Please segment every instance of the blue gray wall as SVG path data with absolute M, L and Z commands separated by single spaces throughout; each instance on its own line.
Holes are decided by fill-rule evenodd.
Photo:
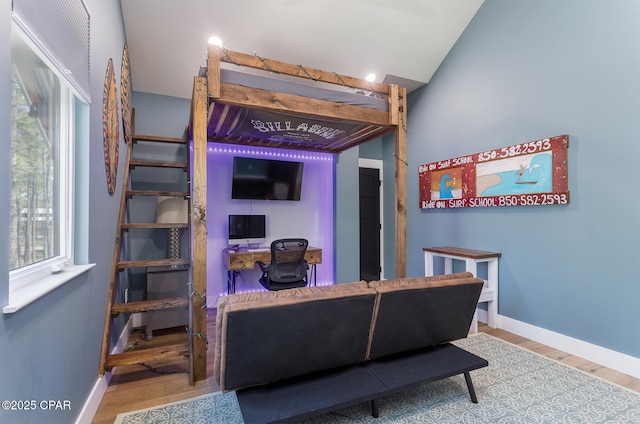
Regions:
M 181 138 L 189 122 L 191 102 L 191 99 L 186 99 L 159 95 L 134 91 L 132 94 L 132 103 L 135 110 L 135 132 L 139 134 Z
M 102 103 L 103 85 L 108 59 L 113 58 L 117 80 L 120 81 L 121 56 L 125 41 L 119 0 L 85 0 L 91 14 L 91 93 L 92 101 L 86 123 L 90 126 L 89 139 L 78 151 L 79 171 L 91 172 L 82 176 L 76 208 L 80 214 L 79 257 L 81 261 L 96 263 L 94 268 L 16 313 L 0 316 L 0 400 L 49 400 L 70 401 L 72 410 L 65 410 L 7 411 L 0 408 L 0 423 L 70 423 L 75 421 L 98 378 L 99 356 L 117 215 L 120 197 L 109 195 L 107 191 L 102 142 Z M 9 140 L 9 85 L 11 65 L 10 54 L 11 0 L 0 0 L 0 46 L 0 99 L 0 139 Z M 0 233 L 0 304 L 6 304 L 8 293 L 8 207 L 0 209 L 0 218 L 3 228 Z M 9 178 L 9 143 L 0 143 L 0 198 L 6 206 L 10 195 Z M 122 180 L 122 166 L 118 173 L 118 194 Z M 120 148 L 122 153 L 125 147 L 121 140 Z
M 335 207 L 335 246 L 336 283 L 359 281 L 360 277 L 359 258 L 359 193 L 358 148 L 345 151 L 338 156 L 336 162 L 335 194 L 336 198 Z
M 637 163 L 640 153 L 638 120 L 640 115 L 640 2 L 629 0 L 604 1 L 590 0 L 540 0 L 536 1 L 486 0 L 427 87 L 412 95 L 409 109 L 408 248 L 407 264 L 409 276 L 424 273 L 423 246 L 449 245 L 500 252 L 500 315 L 640 358 L 640 280 L 633 266 L 640 251 L 640 199 L 637 184 Z M 418 165 L 562 134 L 569 134 L 569 186 L 572 202 L 566 206 L 518 207 L 423 211 L 418 208 Z

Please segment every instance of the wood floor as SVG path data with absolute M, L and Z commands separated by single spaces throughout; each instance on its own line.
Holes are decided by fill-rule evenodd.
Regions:
M 154 363 L 153 368 L 140 365 L 124 366 L 117 369 L 94 417 L 93 424 L 112 424 L 119 413 L 151 407 L 213 392 L 220 389 L 212 376 L 215 327 L 215 311 L 209 311 L 207 333 L 210 337 L 208 347 L 207 379 L 189 386 L 188 367 L 188 360 L 176 360 Z M 618 372 L 583 359 L 498 329 L 493 329 L 481 323 L 478 330 L 587 372 L 618 385 L 640 392 L 640 379 Z M 144 344 L 168 344 L 187 337 L 183 331 L 154 332 L 154 339 L 150 342 L 145 341 L 141 330 L 136 330 L 130 339 L 130 348 L 136 348 Z

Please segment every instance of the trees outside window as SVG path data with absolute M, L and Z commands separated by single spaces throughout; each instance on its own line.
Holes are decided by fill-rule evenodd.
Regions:
M 46 56 L 30 38 L 14 25 L 12 29 L 12 92 L 10 152 L 11 157 L 10 266 L 12 283 L 26 278 L 25 285 L 49 274 L 63 263 L 69 262 L 72 258 L 73 191 L 74 111 L 75 95 L 67 83 L 50 63 Z

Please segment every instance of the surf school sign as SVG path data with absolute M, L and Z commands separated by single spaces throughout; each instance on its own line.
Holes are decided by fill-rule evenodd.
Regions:
M 487 151 L 419 166 L 419 207 L 423 209 L 505 206 L 538 206 L 570 203 L 567 175 L 567 151 L 569 144 L 568 135 L 562 135 Z

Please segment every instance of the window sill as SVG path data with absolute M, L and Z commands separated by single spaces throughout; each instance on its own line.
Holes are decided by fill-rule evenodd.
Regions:
M 89 264 L 87 265 L 78 265 L 66 267 L 63 271 L 48 276 L 34 283 L 15 291 L 9 292 L 9 301 L 7 305 L 2 308 L 2 313 L 7 314 L 14 313 L 59 287 L 91 269 L 96 264 Z

